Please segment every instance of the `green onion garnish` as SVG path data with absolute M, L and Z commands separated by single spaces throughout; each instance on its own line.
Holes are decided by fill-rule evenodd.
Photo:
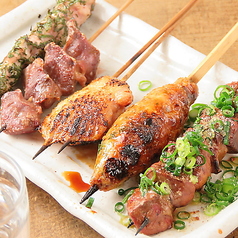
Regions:
M 230 160 L 234 165 L 238 165 L 238 157 L 231 157 Z
M 91 208 L 94 202 L 94 198 L 92 197 L 90 197 L 87 202 L 86 206 L 87 208 Z
M 226 169 L 232 169 L 233 167 L 229 161 L 224 160 L 223 159 L 220 163 L 221 166 Z
M 152 86 L 152 82 L 148 80 L 143 80 L 141 81 L 140 81 L 138 86 L 139 88 L 139 90 L 144 91 L 145 91 L 149 90 Z
M 181 230 L 185 228 L 185 222 L 180 220 L 175 220 L 174 223 L 174 228 L 178 230 Z
M 190 213 L 186 211 L 181 211 L 177 213 L 177 218 L 183 220 L 188 220 L 186 219 L 190 218 Z
M 123 202 L 117 202 L 114 207 L 115 211 L 120 213 L 124 211 L 125 207 Z

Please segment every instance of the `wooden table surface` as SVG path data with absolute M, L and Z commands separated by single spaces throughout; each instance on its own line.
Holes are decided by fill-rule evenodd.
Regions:
M 190 14 L 171 34 L 183 42 L 204 54 L 208 54 L 211 50 L 231 28 L 238 20 L 238 0 L 201 0 L 199 4 L 192 10 Z M 97 238 L 102 237 L 82 221 L 76 218 L 64 210 L 50 195 L 28 180 L 27 184 L 29 195 L 31 219 L 31 238 L 60 238 L 77 237 Z M 137 17 L 159 29 L 181 9 L 189 0 L 151 0 L 147 1 L 143 0 L 135 0 L 126 10 L 126 12 Z M 227 52 L 220 61 L 232 68 L 238 71 L 238 40 Z M 26 0 L 0 0 L 0 15 L 2 15 L 24 2 Z M 120 7 L 126 0 L 105 0 L 116 7 Z M 238 237 L 238 228 L 227 237 Z

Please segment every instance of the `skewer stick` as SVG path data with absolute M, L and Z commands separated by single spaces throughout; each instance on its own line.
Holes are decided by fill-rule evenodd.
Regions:
M 178 12 L 170 21 L 166 23 L 156 35 L 149 41 L 125 64 L 112 76 L 117 78 L 120 75 L 146 50 L 156 41 L 156 43 L 151 47 L 150 51 L 146 53 L 136 65 L 131 70 L 128 74 L 123 77 L 123 80 L 127 80 L 139 67 L 160 44 L 168 35 L 182 20 L 187 14 L 189 11 L 199 0 L 190 0 L 187 5 Z
M 116 13 L 105 22 L 97 31 L 97 32 L 94 33 L 93 36 L 92 36 L 87 40 L 91 43 L 99 36 L 112 21 L 126 9 L 134 0 L 128 0 L 121 6 L 122 7 L 118 9 Z
M 192 81 L 196 83 L 198 83 L 201 79 L 208 71 L 221 57 L 228 49 L 238 38 L 238 21 L 232 28 L 223 38 L 214 48 L 204 59 L 194 70 L 189 76 L 188 78 Z

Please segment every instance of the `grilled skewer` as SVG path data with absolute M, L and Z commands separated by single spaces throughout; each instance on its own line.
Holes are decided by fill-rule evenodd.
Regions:
M 17 82 L 21 75 L 22 69 L 32 62 L 38 57 L 42 56 L 44 48 L 49 42 L 54 42 L 62 47 L 67 37 L 67 29 L 66 24 L 69 19 L 73 20 L 79 27 L 91 14 L 95 0 L 80 1 L 82 0 L 73 1 L 75 0 L 67 0 L 62 1 L 58 1 L 55 7 L 50 11 L 48 13 L 44 19 L 36 25 L 29 35 L 23 36 L 16 40 L 15 44 L 11 50 L 8 54 L 3 60 L 0 64 L 0 95 L 10 90 Z M 80 11 L 80 8 L 82 13 L 77 15 L 76 12 Z
M 175 140 L 178 135 L 182 130 L 188 115 L 189 107 L 197 96 L 196 84 L 232 44 L 237 38 L 238 22 L 193 72 L 187 79 L 177 80 L 173 86 L 178 92 L 166 90 L 166 86 L 154 90 L 136 104 L 130 108 L 118 118 L 108 132 L 103 138 L 96 161 L 93 174 L 90 181 L 91 186 L 80 201 L 82 203 L 98 190 L 107 191 L 120 185 L 131 177 L 137 175 L 142 172 L 151 165 L 161 152 L 163 148 L 171 139 Z M 159 94 L 164 87 L 164 94 Z M 184 91 L 188 98 L 184 99 Z M 168 85 L 169 90 L 172 86 Z M 187 84 L 182 85 L 185 81 Z
M 60 103 L 58 105 L 45 119 L 42 124 L 40 131 L 45 141 L 43 145 L 33 158 L 37 156 L 49 146 L 54 143 L 64 143 L 60 151 L 68 145 L 73 145 L 96 142 L 102 139 L 103 136 L 115 120 L 117 116 L 119 116 L 132 101 L 132 94 L 130 91 L 131 97 L 128 96 L 129 88 L 125 81 L 129 78 L 127 74 L 126 77 L 118 81 L 114 76 L 110 77 L 106 76 L 96 80 L 82 90 L 76 92 L 71 97 Z M 158 37 L 167 35 L 183 17 L 188 11 L 198 0 L 193 0 L 181 11 L 163 28 L 163 32 L 159 31 L 156 35 Z M 120 106 L 120 110 L 118 110 L 117 96 L 110 93 L 120 85 L 127 87 L 125 92 L 126 94 L 125 99 L 129 99 Z M 93 84 L 103 85 L 105 79 L 109 80 L 106 89 L 102 91 L 102 86 L 96 88 Z M 142 49 L 146 50 L 156 39 L 154 38 Z M 136 55 L 137 57 L 132 57 L 134 60 L 143 52 L 139 51 Z M 157 41 L 157 47 L 161 41 L 160 37 Z M 133 67 L 138 68 L 138 64 Z M 124 95 L 118 95 L 122 98 Z M 104 113 L 110 112 L 109 115 Z M 77 108 L 77 110 L 73 110 L 71 109 Z M 92 102 L 94 107 L 92 107 Z M 102 127 L 102 122 L 104 123 Z
M 145 172 L 145 176 L 151 180 L 153 176 L 153 183 L 159 185 L 163 183 L 167 184 L 170 190 L 168 194 L 162 193 L 158 193 L 150 189 L 146 191 L 141 187 L 135 190 L 131 197 L 127 200 L 127 208 L 128 214 L 134 225 L 141 233 L 148 235 L 152 235 L 166 230 L 171 228 L 174 220 L 173 213 L 176 208 L 187 205 L 193 198 L 196 190 L 200 190 L 212 173 L 220 173 L 219 163 L 226 153 L 238 153 L 238 144 L 236 139 L 238 135 L 238 112 L 231 117 L 224 116 L 222 110 L 217 108 L 206 107 L 198 118 L 193 127 L 188 129 L 183 136 L 178 138 L 175 142 L 169 142 L 166 149 L 162 155 L 159 162 L 155 163 Z M 192 151 L 195 147 L 198 148 L 196 153 L 193 157 L 194 161 L 194 165 L 188 168 L 188 161 L 193 159 L 189 156 L 188 150 Z M 238 94 L 238 82 L 227 85 L 234 89 L 234 93 L 233 100 Z M 185 146 L 179 150 L 180 145 L 189 142 L 189 147 Z M 199 145 L 194 144 L 195 138 L 199 141 Z M 180 157 L 175 151 L 179 151 Z M 184 159 L 184 163 L 181 163 L 181 159 Z M 236 104 L 233 105 L 236 110 Z M 185 157 L 181 157 L 187 153 Z M 143 224 L 146 220 L 146 225 Z M 227 130 L 225 128 L 229 125 Z
M 41 123 L 41 115 L 43 111 L 42 109 L 39 113 L 38 107 L 47 108 L 51 107 L 54 102 L 59 100 L 62 94 L 64 96 L 72 94 L 75 90 L 77 81 L 82 87 L 94 80 L 100 59 L 100 53 L 91 43 L 95 38 L 99 36 L 102 32 L 133 0 L 127 0 L 125 4 L 107 21 L 95 33 L 88 41 L 82 32 L 81 33 L 74 19 L 62 19 L 67 23 L 65 23 L 67 38 L 63 48 L 53 42 L 47 44 L 44 48 L 44 60 L 40 58 L 35 59 L 34 61 L 23 70 L 23 77 L 24 99 L 21 92 L 18 89 L 17 91 L 4 93 L 12 96 L 5 95 L 2 97 L 1 114 L 1 131 L 12 135 L 35 132 Z M 87 6 L 84 6 L 85 8 L 75 9 L 74 15 L 82 15 L 87 11 Z M 14 95 L 14 103 L 11 103 L 11 99 Z M 32 106 L 30 110 L 29 104 Z M 56 39 L 51 40 L 56 41 Z

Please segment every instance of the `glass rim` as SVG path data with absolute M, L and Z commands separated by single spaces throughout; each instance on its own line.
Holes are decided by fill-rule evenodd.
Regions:
M 19 178 L 20 179 L 16 179 L 19 184 L 19 195 L 14 203 L 14 208 L 9 210 L 8 214 L 2 218 L 0 218 L 0 224 L 3 223 L 4 223 L 4 221 L 9 219 L 15 211 L 16 210 L 15 207 L 17 207 L 22 200 L 23 200 L 27 190 L 26 187 L 26 181 L 25 176 L 22 169 L 15 159 L 14 159 L 9 155 L 2 151 L 0 151 L 0 158 L 2 158 L 8 162 L 14 169 L 15 170 L 17 175 Z

